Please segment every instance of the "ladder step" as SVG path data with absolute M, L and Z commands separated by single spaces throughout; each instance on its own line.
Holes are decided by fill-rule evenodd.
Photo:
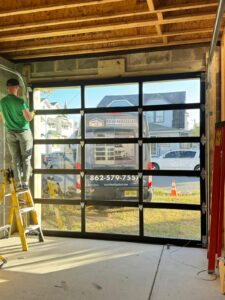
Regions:
M 17 196 L 22 194 L 29 193 L 30 193 L 30 190 L 28 189 L 24 189 L 26 190 L 22 190 L 14 193 L 17 195 Z M 4 194 L 4 197 L 8 197 L 13 195 L 10 193 L 6 193 L 8 194 Z
M 8 231 L 11 227 L 11 225 L 7 225 L 0 227 L 0 231 Z
M 24 208 L 20 208 L 20 210 L 19 210 L 21 214 L 26 213 L 31 211 L 35 211 L 35 207 L 26 207 Z
M 32 232 L 33 232 L 40 228 L 40 226 L 38 225 L 31 225 L 29 226 L 24 229 L 24 233 L 26 234 Z
M 6 193 L 8 194 L 4 194 L 4 197 L 8 197 L 11 196 L 11 193 Z
M 16 195 L 20 195 L 23 194 L 31 192 L 27 189 L 25 190 L 23 190 L 16 192 Z

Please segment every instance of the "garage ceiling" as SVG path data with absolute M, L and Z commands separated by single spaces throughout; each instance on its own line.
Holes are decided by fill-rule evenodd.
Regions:
M 74 55 L 103 53 L 107 52 L 168 46 L 210 42 L 217 9 L 218 1 L 214 0 L 118 0 L 101 0 L 97 1 L 89 0 L 9 0 L 0 2 L 0 55 L 10 60 L 33 60 L 41 58 L 60 57 Z

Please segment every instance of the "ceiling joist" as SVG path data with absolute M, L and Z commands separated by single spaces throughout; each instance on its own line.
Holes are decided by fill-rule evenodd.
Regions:
M 0 39 L 0 43 L 3 42 L 34 39 L 47 38 L 57 36 L 63 36 L 80 34 L 101 32 L 114 30 L 114 31 L 131 28 L 138 28 L 148 26 L 153 26 L 163 24 L 167 24 L 183 22 L 189 22 L 196 21 L 200 19 L 203 20 L 207 20 L 215 17 L 214 14 L 208 14 L 202 15 L 198 14 L 198 15 L 189 16 L 185 17 L 184 16 L 167 20 L 166 19 L 153 21 L 137 21 L 128 23 L 120 24 L 114 24 L 112 23 L 108 25 L 89 26 L 85 26 L 78 28 L 74 29 L 52 30 L 46 30 L 42 32 L 38 31 L 39 32 L 25 33 L 21 34 L 21 33 L 11 35 L 1 36 Z
M 26 8 L 12 9 L 7 11 L 1 10 L 0 13 L 0 18 L 3 17 L 15 16 L 19 15 L 32 14 L 36 13 L 52 11 L 57 10 L 63 10 L 67 9 L 76 8 L 93 5 L 108 4 L 116 3 L 124 1 L 125 0 L 95 0 L 97 1 L 89 0 L 84 0 L 82 1 L 70 1 L 70 3 L 59 4 L 55 5 L 49 5 L 47 4 L 42 6 L 24 7 Z

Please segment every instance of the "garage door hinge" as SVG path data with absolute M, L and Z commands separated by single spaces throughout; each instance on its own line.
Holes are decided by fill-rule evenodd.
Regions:
M 201 170 L 201 177 L 204 181 L 206 177 L 206 172 L 204 168 Z
M 139 211 L 142 211 L 143 209 L 143 204 L 139 204 Z
M 202 247 L 206 248 L 207 246 L 207 237 L 208 236 L 204 235 L 202 237 Z
M 204 81 L 202 82 L 206 81 L 206 73 L 202 73 L 200 77 L 201 81 Z
M 202 133 L 201 140 L 201 144 L 204 146 L 206 143 L 206 136 L 203 134 Z
M 207 210 L 207 206 L 205 202 L 203 202 L 201 208 L 202 214 L 206 214 Z
M 204 112 L 206 108 L 205 104 L 201 104 L 200 108 L 202 109 L 200 110 Z

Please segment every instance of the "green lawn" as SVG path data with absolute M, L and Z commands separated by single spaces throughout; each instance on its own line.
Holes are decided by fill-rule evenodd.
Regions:
M 144 208 L 144 232 L 145 236 L 164 237 L 170 237 L 190 239 L 200 239 L 200 211 L 189 211 L 169 209 L 162 209 Z M 138 208 L 122 207 L 100 207 L 86 206 L 86 231 L 89 232 L 114 233 L 122 234 L 139 235 L 139 212 Z M 42 205 L 42 225 L 44 229 L 52 229 L 81 231 L 81 215 L 79 206 L 59 205 Z M 189 194 L 182 194 L 172 197 L 167 193 L 160 189 L 155 189 L 154 193 L 153 202 L 177 203 L 195 204 L 199 204 L 200 198 L 199 192 L 195 191 Z

